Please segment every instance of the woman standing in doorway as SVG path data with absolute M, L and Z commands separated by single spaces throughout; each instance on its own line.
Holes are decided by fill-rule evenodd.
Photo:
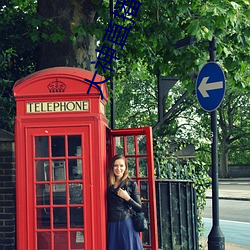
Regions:
M 140 196 L 136 182 L 131 180 L 129 176 L 127 159 L 122 155 L 116 155 L 112 160 L 110 165 L 108 169 L 108 188 L 107 192 L 108 212 L 108 250 L 143 250 L 142 242 L 137 231 L 135 231 L 134 226 L 132 220 L 130 216 L 130 208 L 137 212 L 141 212 L 142 208 Z

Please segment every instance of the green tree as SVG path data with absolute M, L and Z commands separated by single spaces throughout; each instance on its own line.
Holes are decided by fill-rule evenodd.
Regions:
M 228 164 L 249 164 L 249 122 L 250 118 L 249 113 L 249 106 L 250 104 L 247 92 L 234 89 L 235 90 L 229 89 L 226 93 L 224 100 L 218 109 L 218 126 L 219 136 L 218 140 L 219 152 L 219 177 L 229 177 Z M 177 116 L 179 121 L 175 135 L 178 138 L 187 139 L 195 144 L 197 148 L 197 159 L 203 160 L 207 164 L 211 166 L 211 149 L 212 135 L 210 123 L 211 123 L 211 118 L 210 113 L 204 111 L 197 105 L 197 101 L 196 100 L 188 107 L 186 106 L 185 110 L 186 111 Z
M 94 31 L 98 29 L 97 22 L 97 10 L 102 1 L 100 0 L 91 1 L 85 0 L 86 1 L 74 0 L 70 1 L 66 0 L 38 0 L 37 13 L 41 19 L 39 31 L 42 36 L 39 51 L 38 63 L 37 68 L 40 69 L 58 66 L 67 66 L 83 68 L 85 69 L 94 71 L 94 64 L 91 64 L 92 61 L 96 61 L 96 44 L 97 42 Z
M 240 151 L 245 155 L 245 164 L 249 162 L 249 142 L 248 138 L 250 137 L 249 125 L 250 117 L 250 104 L 248 94 L 242 92 L 228 91 L 228 92 L 225 98 L 226 99 L 218 110 L 219 112 L 219 126 L 221 130 L 220 137 L 220 153 L 219 176 L 224 177 L 228 177 L 228 166 L 229 162 L 228 157 L 229 152 Z M 235 158 L 236 163 L 238 158 Z
M 224 70 L 228 89 L 237 93 L 243 89 L 249 94 L 250 81 L 249 66 L 249 1 L 219 1 L 215 0 L 210 2 L 198 1 L 174 1 L 169 3 L 157 1 L 145 1 L 143 5 L 144 11 L 140 13 L 135 31 L 128 39 L 126 49 L 122 52 L 127 54 L 125 60 L 127 65 L 132 65 L 128 71 L 123 65 L 118 65 L 118 70 L 123 69 L 123 74 L 127 77 L 117 77 L 117 101 L 122 98 L 123 102 L 117 104 L 118 113 L 125 125 L 132 124 L 136 121 L 145 122 L 151 125 L 155 124 L 157 120 L 156 110 L 157 104 L 157 79 L 158 75 L 177 76 L 181 79 L 181 84 L 176 93 L 181 93 L 187 88 L 191 94 L 195 84 L 192 78 L 209 59 L 208 42 L 215 36 L 217 43 L 217 60 Z M 211 145 L 210 115 L 203 112 L 193 101 L 195 96 L 191 95 L 166 121 L 159 133 L 163 134 L 189 138 L 195 142 L 201 154 L 201 158 L 206 160 L 207 164 L 211 165 Z M 218 117 L 221 135 L 219 139 L 220 151 L 220 176 L 227 176 L 227 162 L 226 158 L 225 130 L 222 119 L 227 113 L 228 100 L 227 95 L 231 95 L 229 91 L 219 110 L 223 115 Z M 194 36 L 198 39 L 193 45 L 179 49 L 174 48 L 176 41 L 190 35 Z M 176 94 L 173 90 L 168 99 L 168 109 L 176 98 Z M 121 114 L 124 101 L 132 110 L 126 109 L 124 119 Z M 227 136 L 232 138 L 236 135 L 234 130 L 227 130 Z M 237 142 L 242 140 L 249 141 L 244 137 L 237 136 Z M 180 121 L 182 116 L 186 123 L 176 123 L 176 118 Z M 232 98 L 236 100 L 241 97 L 236 94 Z M 231 146 L 238 146 L 242 143 L 231 143 Z M 233 113 L 235 118 L 241 113 Z M 191 119 L 185 120 L 188 113 Z M 242 130 L 247 133 L 246 126 Z M 134 40 L 138 45 L 135 49 Z M 139 75 L 139 84 L 137 80 Z
M 27 6 L 18 7 L 13 1 L 8 1 L 4 0 L 0 2 L 0 80 L 0 127 L 9 131 L 14 131 L 15 102 L 12 93 L 12 88 L 16 80 L 25 76 L 33 72 L 35 69 L 37 54 L 37 44 L 33 42 L 32 35 L 34 28 L 31 22 L 37 19 L 34 18 L 35 8 L 35 4 L 27 4 Z

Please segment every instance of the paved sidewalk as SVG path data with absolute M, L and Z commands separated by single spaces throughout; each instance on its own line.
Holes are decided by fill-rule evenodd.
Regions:
M 226 199 L 245 200 L 250 200 L 250 178 L 237 178 L 233 179 L 220 179 L 219 182 L 219 199 Z M 222 189 L 221 190 L 220 185 L 223 186 L 227 184 L 236 184 L 240 187 L 236 190 L 230 189 Z M 206 195 L 207 198 L 212 198 L 212 186 L 211 188 L 207 190 Z M 249 188 L 245 188 L 246 184 L 248 186 L 249 184 Z
M 250 248 L 249 247 L 245 247 L 237 245 L 230 243 L 225 243 L 225 250 L 250 250 Z M 204 238 L 201 239 L 200 243 L 202 246 L 202 250 L 208 250 L 207 240 L 208 239 L 204 237 Z
M 250 178 L 237 178 L 233 179 L 220 179 L 219 182 L 219 199 L 238 200 L 245 200 L 250 201 Z M 250 247 L 246 247 L 225 242 L 225 250 L 250 250 Z M 205 250 L 208 250 L 207 238 L 203 237 L 200 242 L 203 248 L 201 249 Z M 221 188 L 228 184 L 236 185 L 238 186 L 237 190 L 232 189 L 228 188 Z M 212 186 L 211 188 L 207 190 L 206 195 L 207 198 L 212 198 Z

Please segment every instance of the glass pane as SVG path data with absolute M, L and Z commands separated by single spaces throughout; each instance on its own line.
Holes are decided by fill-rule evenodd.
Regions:
M 140 173 L 140 177 L 147 177 L 148 175 L 148 169 L 147 158 L 139 158 L 139 163 Z
M 135 165 L 136 166 L 135 162 L 135 158 L 128 158 L 128 162 L 129 176 L 133 178 L 136 177 L 136 169 Z
M 50 232 L 38 232 L 37 235 L 37 249 L 39 250 L 43 249 L 41 250 L 50 250 L 51 248 L 51 236 Z
M 45 205 L 49 205 L 50 203 L 50 185 L 48 184 L 46 184 L 44 185 L 45 189 L 43 190 L 42 199 L 42 204 Z
M 53 181 L 57 181 L 66 180 L 65 165 L 65 161 L 53 161 L 52 163 L 52 167 Z
M 45 190 L 45 185 L 36 185 L 36 203 L 37 205 L 41 205 L 45 204 L 45 197 L 47 192 Z M 48 194 L 49 196 L 49 193 Z
M 141 135 L 137 136 L 139 150 L 139 154 L 146 154 L 146 135 Z
M 82 185 L 83 184 L 77 183 L 71 183 L 73 184 L 69 184 L 70 201 L 70 204 L 82 204 L 83 202 Z
M 50 217 L 49 208 L 40 208 L 38 209 L 37 210 L 37 228 L 40 229 L 50 228 Z
M 71 249 L 84 249 L 84 231 L 75 231 L 70 233 L 71 235 Z
M 66 185 L 64 184 L 53 184 L 53 204 L 66 204 Z
M 71 135 L 73 136 L 68 136 L 68 156 L 81 156 L 81 136 L 79 135 Z
M 116 154 L 120 154 L 124 155 L 124 148 L 123 137 L 115 137 L 116 143 Z
M 55 228 L 60 227 L 65 227 L 67 224 L 67 217 L 66 208 L 54 208 L 53 211 L 54 222 L 54 226 Z
M 135 149 L 134 140 L 134 136 L 126 136 L 127 144 L 127 154 L 130 155 L 135 155 Z
M 149 223 L 150 221 L 150 211 L 149 202 L 143 202 L 142 205 L 142 210 L 144 213 L 145 217 Z
M 48 136 L 36 136 L 35 139 L 35 157 L 47 157 L 49 156 L 48 143 Z
M 49 175 L 49 161 L 45 161 L 39 160 L 35 162 L 36 166 L 36 181 L 48 181 L 50 180 Z
M 149 192 L 148 181 L 140 181 L 140 190 L 141 196 L 143 200 L 148 200 L 149 198 Z
M 63 136 L 52 136 L 51 139 L 52 154 L 52 158 L 53 157 L 65 156 L 65 137 Z
M 73 227 L 83 227 L 83 207 L 73 207 L 75 208 L 70 208 L 70 226 Z
M 54 232 L 54 249 L 57 250 L 57 249 L 60 250 L 67 250 L 68 248 L 68 241 L 67 232 Z
M 75 160 L 70 160 L 68 161 L 69 173 L 69 179 L 72 180 L 81 180 L 82 178 L 82 160 L 80 159 L 73 159 Z

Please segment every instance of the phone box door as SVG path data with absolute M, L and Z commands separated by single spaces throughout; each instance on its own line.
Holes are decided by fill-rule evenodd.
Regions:
M 141 128 L 118 129 L 116 130 L 108 130 L 109 139 L 110 143 L 110 159 L 117 154 L 121 154 L 125 156 L 128 160 L 128 165 L 130 177 L 136 181 L 139 188 L 141 194 L 143 211 L 148 221 L 149 226 L 149 230 L 141 233 L 142 242 L 145 249 L 158 250 L 158 244 L 157 225 L 156 206 L 155 182 L 154 173 L 153 149 L 152 134 L 152 127 L 143 127 Z
M 28 180 L 27 184 L 28 195 L 29 199 L 27 213 L 29 214 L 30 232 L 32 249 L 45 250 L 49 250 L 90 249 L 86 246 L 91 244 L 91 237 L 87 236 L 92 234 L 91 207 L 91 201 L 90 194 L 91 188 L 89 163 L 90 159 L 89 144 L 89 131 L 88 127 L 73 127 L 69 128 L 27 128 L 27 146 L 29 154 L 27 165 Z

